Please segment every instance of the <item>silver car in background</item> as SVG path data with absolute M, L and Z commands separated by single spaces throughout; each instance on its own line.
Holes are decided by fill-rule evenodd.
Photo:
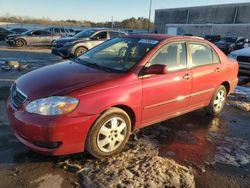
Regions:
M 128 34 L 122 31 L 107 29 L 87 29 L 78 33 L 72 37 L 65 37 L 58 39 L 53 42 L 51 50 L 52 54 L 58 55 L 64 58 L 77 57 L 81 55 L 90 49 L 112 38 L 123 36 Z
M 245 76 L 249 76 L 250 78 L 250 47 L 247 47 L 245 48 L 231 52 L 228 56 L 230 58 L 232 58 L 238 61 L 239 65 L 239 75 Z
M 57 39 L 61 37 L 57 35 L 55 35 L 49 31 L 43 30 L 31 30 L 20 34 L 12 34 L 7 36 L 6 41 L 9 45 L 18 47 L 29 46 L 29 45 L 36 46 L 42 46 L 47 45 L 49 46 Z

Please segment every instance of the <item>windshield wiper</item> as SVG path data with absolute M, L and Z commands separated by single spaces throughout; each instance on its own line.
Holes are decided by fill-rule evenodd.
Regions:
M 83 60 L 79 58 L 75 58 L 74 60 L 84 65 L 89 67 L 98 69 L 102 70 L 106 72 L 119 72 L 114 69 L 108 67 L 100 66 L 99 64 L 95 63 L 91 63 L 85 60 Z

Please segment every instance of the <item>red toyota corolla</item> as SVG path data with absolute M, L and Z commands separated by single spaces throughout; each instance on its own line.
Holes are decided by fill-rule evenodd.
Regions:
M 40 153 L 52 155 L 62 155 L 80 152 L 86 150 L 96 157 L 100 158 L 109 156 L 119 152 L 126 143 L 132 131 L 197 109 L 205 107 L 211 115 L 216 115 L 221 112 L 228 94 L 233 91 L 237 84 L 238 65 L 236 61 L 227 58 L 218 48 L 208 41 L 193 37 L 184 37 L 161 35 L 133 35 L 112 39 L 94 48 L 78 58 L 67 62 L 52 65 L 31 72 L 18 79 L 12 87 L 8 103 L 8 115 L 16 137 L 27 146 Z

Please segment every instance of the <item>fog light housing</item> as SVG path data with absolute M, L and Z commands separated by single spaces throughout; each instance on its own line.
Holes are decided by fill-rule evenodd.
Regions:
M 33 144 L 39 147 L 49 149 L 55 149 L 59 147 L 62 143 L 63 142 L 55 142 L 41 141 L 34 141 Z

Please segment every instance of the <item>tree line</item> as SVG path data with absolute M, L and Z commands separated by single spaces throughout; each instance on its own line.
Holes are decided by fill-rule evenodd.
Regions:
M 117 28 L 138 29 L 148 29 L 149 19 L 141 17 L 136 18 L 132 17 L 121 21 L 117 21 L 111 22 L 112 21 L 104 22 L 97 22 L 87 21 L 83 20 L 83 21 L 67 19 L 68 20 L 52 20 L 48 18 L 34 18 L 28 17 L 10 16 L 6 15 L 8 16 L 4 16 L 0 17 L 0 22 L 16 23 L 29 24 L 37 24 L 48 25 L 69 26 L 92 27 L 107 27 L 111 28 L 112 27 Z M 150 24 L 152 29 L 153 24 L 152 22 Z

